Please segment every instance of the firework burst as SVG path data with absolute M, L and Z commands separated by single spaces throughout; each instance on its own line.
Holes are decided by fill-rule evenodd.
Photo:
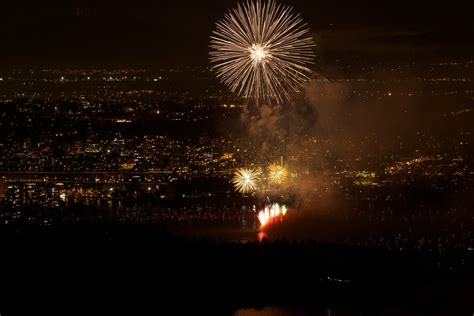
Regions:
M 236 190 L 237 191 L 243 194 L 251 193 L 257 190 L 257 180 L 260 173 L 256 170 L 252 169 L 244 168 L 237 170 L 232 181 Z
M 314 43 L 311 37 L 307 36 L 309 30 L 303 22 L 299 14 L 293 13 L 292 7 L 279 5 L 273 0 L 249 0 L 226 14 L 223 20 L 217 23 L 217 28 L 211 37 L 211 48 L 210 59 L 213 70 L 217 72 L 217 77 L 235 93 L 254 101 L 258 104 L 263 101 L 270 105 L 275 102 L 280 103 L 290 98 L 290 94 L 298 90 L 305 81 L 309 79 L 311 72 L 308 66 L 313 63 L 314 55 L 313 51 Z
M 278 185 L 283 184 L 286 180 L 288 176 L 288 171 L 284 165 L 280 164 L 271 164 L 268 169 L 268 175 L 270 183 Z

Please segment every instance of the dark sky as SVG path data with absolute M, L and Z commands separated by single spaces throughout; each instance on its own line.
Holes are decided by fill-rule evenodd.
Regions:
M 57 1 L 49 0 L 20 0 L 16 1 L 3 1 L 0 5 L 0 66 L 17 65 L 108 65 L 159 66 L 171 64 L 206 64 L 209 38 L 215 22 L 222 17 L 228 8 L 237 5 L 237 0 L 210 1 L 206 0 L 183 1 L 177 0 L 104 0 L 100 1 L 70 0 Z M 434 57 L 470 57 L 474 51 L 474 1 L 444 1 L 440 4 L 417 0 L 401 1 L 282 0 L 281 2 L 293 5 L 310 25 L 319 46 L 318 54 L 323 60 L 359 58 L 368 60 L 401 59 L 412 59 Z

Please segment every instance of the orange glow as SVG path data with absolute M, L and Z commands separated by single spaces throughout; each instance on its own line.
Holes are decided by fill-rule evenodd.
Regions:
M 265 239 L 268 239 L 267 235 L 265 233 L 261 232 L 258 234 L 258 238 L 259 242 L 261 242 Z

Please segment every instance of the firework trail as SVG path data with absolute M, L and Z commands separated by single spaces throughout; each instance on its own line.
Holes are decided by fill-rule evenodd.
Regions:
M 297 91 L 305 81 L 309 79 L 312 71 L 307 67 L 313 63 L 314 56 L 313 49 L 315 45 L 312 38 L 306 35 L 309 31 L 299 14 L 295 14 L 292 7 L 279 5 L 273 0 L 264 1 L 260 0 L 249 0 L 226 14 L 223 20 L 217 23 L 216 29 L 211 37 L 211 48 L 210 59 L 213 70 L 217 72 L 217 77 L 233 91 L 241 96 L 258 103 L 265 102 L 269 105 L 289 100 L 291 93 Z

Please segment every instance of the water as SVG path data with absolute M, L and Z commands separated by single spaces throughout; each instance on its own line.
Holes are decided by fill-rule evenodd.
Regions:
M 234 316 L 284 316 L 288 315 L 297 316 L 360 316 L 368 315 L 375 316 L 397 316 L 401 315 L 408 316 L 434 316 L 434 314 L 424 314 L 399 310 L 386 310 L 378 312 L 370 311 L 372 312 L 356 311 L 349 311 L 345 309 L 333 309 L 329 308 L 320 310 L 308 310 L 291 307 L 268 306 L 260 309 L 250 308 L 239 309 L 231 315 Z

